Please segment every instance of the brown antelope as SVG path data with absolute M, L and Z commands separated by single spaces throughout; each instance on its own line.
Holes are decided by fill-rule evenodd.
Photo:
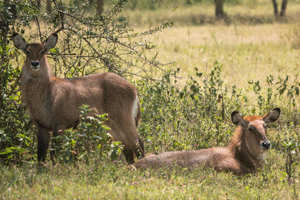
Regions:
M 52 136 L 55 137 L 63 130 L 72 127 L 76 128 L 79 122 L 79 108 L 82 104 L 86 104 L 101 114 L 108 113 L 108 120 L 107 124 L 111 129 L 110 133 L 114 139 L 120 141 L 124 144 L 124 148 L 123 152 L 128 163 L 134 163 L 134 152 L 138 158 L 144 157 L 144 150 L 143 143 L 138 134 L 137 128 L 137 124 L 140 119 L 140 110 L 137 90 L 127 81 L 119 75 L 112 73 L 102 73 L 85 76 L 78 78 L 64 79 L 53 76 L 51 69 L 47 61 L 46 56 L 50 49 L 56 46 L 58 38 L 56 33 L 49 36 L 45 43 L 41 44 L 36 43 L 28 44 L 19 34 L 14 33 L 12 37 L 15 46 L 26 54 L 26 57 L 22 71 L 21 78 L 21 89 L 22 97 L 28 109 L 31 118 L 33 122 L 37 127 L 38 148 L 37 153 L 38 157 L 38 161 L 45 161 L 46 153 L 49 146 L 50 138 L 49 131 L 52 131 Z
M 271 148 L 271 144 L 266 135 L 267 131 L 266 128 L 268 123 L 275 122 L 280 115 L 280 108 L 275 108 L 262 117 L 254 116 L 243 117 L 240 113 L 236 111 L 232 112 L 231 117 L 232 121 L 235 125 L 239 125 L 234 134 L 229 145 L 225 147 L 218 147 L 192 151 L 181 151 L 167 152 L 156 155 L 148 156 L 134 163 L 130 168 L 156 168 L 177 165 L 190 168 L 198 166 L 207 167 L 211 166 L 218 171 L 232 172 L 232 173 L 240 175 L 252 173 L 255 173 L 258 168 L 263 166 L 264 162 L 264 153 Z

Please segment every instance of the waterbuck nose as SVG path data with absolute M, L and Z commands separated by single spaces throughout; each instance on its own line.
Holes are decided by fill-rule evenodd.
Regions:
M 265 150 L 267 150 L 271 148 L 271 143 L 268 141 L 264 141 L 261 143 L 261 147 Z
M 34 67 L 36 70 L 39 66 L 39 61 L 31 61 L 31 65 L 33 69 Z

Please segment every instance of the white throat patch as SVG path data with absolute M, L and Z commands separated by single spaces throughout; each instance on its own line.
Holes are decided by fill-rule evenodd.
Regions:
M 134 122 L 136 117 L 137 117 L 139 106 L 139 100 L 138 96 L 136 96 L 133 106 L 132 115 L 133 113 L 133 120 Z

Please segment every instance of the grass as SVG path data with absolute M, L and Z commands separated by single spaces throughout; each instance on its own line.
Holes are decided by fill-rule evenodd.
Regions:
M 159 60 L 166 63 L 175 62 L 169 67 L 175 69 L 180 68 L 181 72 L 180 76 L 184 79 L 193 75 L 196 66 L 200 71 L 207 72 L 211 70 L 215 61 L 220 62 L 223 66 L 222 76 L 224 77 L 225 82 L 231 85 L 238 83 L 239 87 L 247 87 L 249 79 L 264 81 L 267 75 L 271 75 L 275 77 L 289 75 L 292 81 L 294 77 L 299 71 L 299 35 L 295 36 L 295 31 L 299 33 L 299 24 L 297 19 L 300 17 L 298 0 L 289 2 L 287 11 L 286 24 L 280 20 L 276 20 L 273 14 L 272 6 L 271 2 L 264 0 L 259 0 L 249 6 L 250 1 L 242 1 L 237 5 L 225 4 L 225 9 L 231 22 L 227 23 L 214 18 L 214 5 L 207 3 L 199 4 L 191 6 L 182 6 L 173 11 L 171 4 L 166 8 L 162 8 L 154 10 L 137 10 L 133 12 L 130 10 L 124 10 L 124 16 L 128 19 L 130 24 L 135 28 L 135 32 L 141 32 L 150 27 L 157 26 L 167 22 L 174 22 L 174 27 L 144 38 L 146 40 L 152 41 L 158 46 L 155 50 L 159 55 Z M 192 23 L 193 18 L 202 18 L 198 16 L 194 17 L 192 16 L 202 14 L 211 18 L 211 22 L 203 21 L 203 23 Z M 251 21 L 255 17 L 262 19 L 254 23 Z M 270 17 L 270 21 L 262 20 Z
M 300 7 L 299 0 L 289 1 L 287 6 L 286 15 L 284 19 L 274 17 L 274 14 L 272 2 L 265 0 L 258 0 L 254 1 L 248 0 L 241 1 L 237 4 L 226 2 L 224 4 L 224 11 L 226 15 L 225 20 L 216 20 L 214 16 L 215 8 L 213 1 L 204 1 L 201 3 L 194 3 L 189 6 L 178 3 L 168 4 L 169 5 L 158 6 L 156 10 L 147 9 L 136 10 L 124 9 L 123 14 L 128 20 L 132 26 L 147 27 L 160 25 L 166 22 L 173 22 L 179 26 L 195 26 L 209 24 L 217 25 L 218 24 L 224 24 L 228 25 L 235 24 L 246 24 L 250 25 L 279 23 L 286 22 L 290 22 L 297 23 L 300 15 L 299 11 Z
M 266 79 L 270 75 L 274 77 L 274 83 L 278 82 L 279 78 L 289 76 L 289 85 L 295 81 L 296 76 L 299 72 L 300 63 L 298 58 L 299 52 L 299 48 L 293 48 L 291 36 L 299 25 L 295 24 L 286 24 L 276 23 L 274 24 L 244 25 L 217 25 L 210 25 L 186 27 L 174 27 L 154 35 L 145 37 L 146 40 L 153 41 L 157 44 L 156 51 L 160 60 L 166 63 L 175 62 L 169 66 L 172 69 L 180 68 L 181 70 L 178 76 L 182 78 L 179 80 L 183 85 L 190 76 L 194 76 L 195 72 L 195 68 L 207 75 L 213 69 L 215 61 L 221 62 L 222 66 L 221 76 L 224 81 L 229 87 L 235 86 L 246 90 L 250 88 L 248 81 L 259 81 L 265 94 L 268 86 Z M 249 94 L 250 103 L 256 101 L 256 96 Z M 278 106 L 286 106 L 285 101 L 278 101 Z M 278 85 L 273 87 L 273 91 L 277 89 Z M 136 28 L 135 31 L 141 31 L 141 28 Z M 159 72 L 153 76 L 160 76 Z
M 175 21 L 175 26 L 153 35 L 143 37 L 158 46 L 151 53 L 158 52 L 160 62 L 175 62 L 166 67 L 173 69 L 180 68 L 178 84 L 181 88 L 185 86 L 187 80 L 192 76 L 198 80 L 195 76 L 195 66 L 207 76 L 213 68 L 216 60 L 222 65 L 221 78 L 228 87 L 236 86 L 243 89 L 243 94 L 249 96 L 249 101 L 242 104 L 241 110 L 246 113 L 252 107 L 258 107 L 257 98 L 248 82 L 252 80 L 259 81 L 262 88 L 262 94 L 266 97 L 268 85 L 266 81 L 267 76 L 272 75 L 277 83 L 279 77 L 291 76 L 288 85 L 292 84 L 295 78 L 295 74 L 299 73 L 299 49 L 296 45 L 300 40 L 296 35 L 299 25 L 299 1 L 289 1 L 286 22 L 276 20 L 273 16 L 271 1 L 261 0 L 256 3 L 250 4 L 245 1 L 237 5 L 225 5 L 225 10 L 230 20 L 218 21 L 214 19 L 213 4 L 199 4 L 191 6 L 181 6 L 173 11 L 171 6 L 165 9 L 161 8 L 154 10 L 125 10 L 124 13 L 137 33 L 167 21 Z M 279 122 L 270 128 L 268 136 L 273 146 L 269 153 L 265 167 L 255 175 L 241 177 L 226 173 L 217 173 L 209 169 L 196 169 L 192 171 L 185 169 L 169 169 L 131 171 L 127 169 L 124 161 L 92 163 L 88 165 L 84 163 L 79 163 L 75 166 L 70 164 L 59 164 L 53 167 L 49 159 L 45 167 L 39 168 L 36 163 L 24 163 L 20 166 L 14 165 L 6 166 L 0 164 L 0 199 L 264 199 L 298 199 L 300 190 L 299 180 L 300 174 L 299 167 L 295 165 L 292 183 L 288 183 L 285 170 L 286 150 L 281 143 L 291 137 L 299 140 L 299 125 L 290 124 L 289 105 L 286 97 L 278 98 L 272 106 L 279 106 L 284 109 Z M 139 127 L 145 141 L 147 153 L 164 151 L 170 149 L 190 149 L 194 147 L 188 141 L 202 141 L 204 137 L 215 131 L 214 123 L 208 123 L 205 118 L 201 123 L 193 121 L 183 121 L 182 112 L 183 105 L 179 103 L 175 105 L 162 105 L 171 109 L 161 107 L 149 117 L 151 110 L 150 106 L 161 106 L 163 102 L 155 101 L 154 95 L 159 96 L 152 91 L 143 92 L 141 87 L 140 94 L 145 109 L 142 113 L 142 121 Z M 222 130 L 225 136 L 221 140 L 220 145 L 226 145 L 234 128 L 227 120 Z M 174 124 L 168 117 L 172 115 L 164 110 L 178 111 L 175 125 L 177 129 L 176 133 Z M 146 98 L 152 99 L 152 105 L 146 105 Z M 171 147 L 176 139 L 182 145 Z M 154 72 L 153 77 L 160 77 L 162 72 Z M 299 163 L 298 154 L 295 158 L 295 164 Z M 296 118 L 300 110 L 296 105 Z M 211 140 L 209 146 L 216 146 Z M 277 92 L 274 86 L 273 93 Z
M 210 170 L 195 169 L 194 171 L 174 169 L 170 170 L 162 169 L 153 171 L 151 170 L 129 171 L 121 164 L 105 164 L 96 168 L 85 164 L 81 164 L 75 168 L 68 165 L 64 166 L 50 166 L 38 171 L 35 165 L 25 165 L 21 168 L 13 167 L 1 167 L 1 189 L 2 199 L 257 199 L 261 198 L 272 199 L 291 199 L 295 198 L 293 188 L 288 185 L 282 166 L 277 166 L 278 160 L 282 161 L 282 154 L 271 150 L 270 160 L 268 159 L 269 165 L 256 175 L 240 177 L 224 173 L 217 173 Z M 295 187 L 299 192 L 299 183 Z M 9 183 L 3 180 L 11 180 Z
M 264 25 L 248 26 L 244 25 L 228 26 L 221 25 L 217 26 L 205 25 L 206 26 L 180 27 L 174 27 L 152 36 L 146 36 L 146 40 L 154 41 L 157 45 L 156 52 L 158 52 L 161 60 L 168 62 L 174 62 L 172 68 L 180 68 L 187 74 L 182 74 L 183 77 L 187 77 L 192 76 L 195 66 L 204 71 L 208 65 L 208 69 L 212 69 L 212 65 L 217 59 L 224 67 L 224 76 L 231 76 L 234 78 L 226 81 L 238 82 L 243 77 L 260 79 L 265 78 L 265 74 L 272 74 L 275 76 L 297 72 L 299 63 L 297 57 L 299 50 L 292 48 L 284 43 L 283 37 L 292 31 L 295 25 L 278 24 L 270 25 Z M 139 32 L 141 30 L 136 27 L 135 31 Z
M 269 162 L 274 165 L 270 165 L 257 174 L 244 177 L 239 177 L 224 173 L 217 173 L 210 170 L 197 169 L 193 171 L 176 169 L 172 170 L 161 169 L 155 171 L 151 170 L 129 171 L 121 164 L 106 164 L 97 167 L 81 164 L 75 168 L 68 166 L 50 166 L 38 171 L 36 167 L 32 165 L 26 165 L 21 168 L 13 167 L 1 167 L 1 189 L 2 199 L 105 199 L 256 199 L 260 198 L 275 199 L 290 199 L 295 198 L 293 189 L 285 180 L 285 175 L 282 171 L 281 167 L 276 165 L 278 158 L 281 162 L 283 156 L 271 150 Z M 8 183 L 2 180 L 12 180 Z M 296 189 L 299 189 L 299 185 L 296 185 Z

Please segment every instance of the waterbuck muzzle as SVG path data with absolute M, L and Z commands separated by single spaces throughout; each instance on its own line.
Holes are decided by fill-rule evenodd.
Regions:
M 265 140 L 261 142 L 260 146 L 262 150 L 269 150 L 271 148 L 271 144 L 269 140 Z
M 35 71 L 39 70 L 40 66 L 40 65 L 39 61 L 31 61 L 30 64 L 31 69 Z

